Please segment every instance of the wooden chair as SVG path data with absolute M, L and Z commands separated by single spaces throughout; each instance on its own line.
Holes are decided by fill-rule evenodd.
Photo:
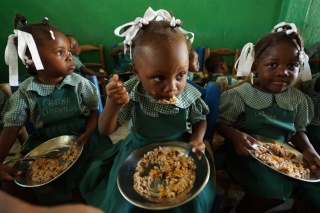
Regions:
M 241 49 L 232 50 L 227 48 L 220 48 L 214 49 L 206 48 L 205 51 L 204 62 L 210 55 L 211 54 L 215 54 L 225 56 L 234 56 L 233 62 L 232 64 L 228 64 L 228 61 L 225 62 L 227 62 L 227 66 L 231 69 L 232 69 L 232 74 L 230 75 L 234 76 L 236 73 L 236 71 L 234 67 L 235 62 L 236 62 L 240 55 L 241 51 Z M 208 75 L 208 70 L 203 65 L 203 73 L 206 75 Z
M 106 67 L 104 49 L 104 45 L 101 44 L 97 46 L 89 45 L 82 45 L 80 46 L 81 52 L 81 59 L 85 67 L 91 68 L 95 71 L 100 72 L 106 72 Z M 107 96 L 106 93 L 106 83 L 105 79 L 100 79 L 98 80 L 101 90 L 100 88 L 102 99 L 104 104 L 105 101 Z M 97 52 L 99 56 L 99 59 L 92 59 L 90 61 L 90 58 L 94 57 L 96 58 Z M 82 56 L 83 56 L 85 55 L 84 59 L 84 61 Z

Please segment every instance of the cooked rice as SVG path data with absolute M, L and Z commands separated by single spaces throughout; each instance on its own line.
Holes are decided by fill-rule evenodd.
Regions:
M 162 99 L 158 101 L 158 103 L 163 104 L 175 104 L 179 102 L 179 99 L 175 96 L 173 96 L 169 99 Z
M 151 196 L 157 198 L 174 198 L 183 193 L 190 191 L 195 181 L 196 176 L 195 172 L 196 166 L 192 158 L 186 155 L 186 154 L 170 148 L 162 148 L 160 147 L 146 153 L 137 163 L 134 176 L 134 188 L 139 194 L 148 198 Z
M 309 179 L 310 177 L 310 170 L 304 166 L 304 164 L 297 158 L 295 154 L 289 151 L 289 150 L 282 146 L 277 144 L 263 144 L 257 148 L 255 152 L 255 156 L 262 161 L 273 168 L 288 175 L 296 178 L 305 179 Z M 270 154 L 267 150 L 271 150 L 274 155 Z
M 77 157 L 79 153 L 79 150 L 78 150 L 76 145 L 75 145 L 71 147 L 63 154 L 58 154 L 55 158 L 51 159 L 43 158 L 36 158 L 34 162 L 31 164 L 27 170 L 27 175 L 26 175 L 28 183 L 42 183 L 47 182 L 51 180 L 56 177 L 68 168 L 72 162 L 74 162 Z

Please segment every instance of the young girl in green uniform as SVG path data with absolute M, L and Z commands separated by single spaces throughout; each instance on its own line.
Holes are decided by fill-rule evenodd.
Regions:
M 130 46 L 133 61 L 131 67 L 136 77 L 123 83 L 119 81 L 116 74 L 107 86 L 108 97 L 105 108 L 99 118 L 99 131 L 103 134 L 108 135 L 112 133 L 128 119 L 130 119 L 129 125 L 131 132 L 124 141 L 118 141 L 119 153 L 114 162 L 106 188 L 100 190 L 102 198 L 99 206 L 107 212 L 146 212 L 150 211 L 133 205 L 122 196 L 117 186 L 117 175 L 122 162 L 135 150 L 150 143 L 175 140 L 188 142 L 194 146 L 193 150 L 200 158 L 205 149 L 203 139 L 206 128 L 206 116 L 208 109 L 197 89 L 186 83 L 189 61 L 190 41 L 194 40 L 186 38 L 186 34 L 191 34 L 180 27 L 181 21 L 173 17 L 165 10 L 153 11 L 150 7 L 142 18 L 138 18 L 134 21 L 118 27 L 115 32 L 118 36 L 120 29 L 128 25 L 132 25 L 125 33 L 126 39 L 124 43 Z M 211 172 L 209 180 L 200 194 L 186 204 L 168 210 L 168 212 L 210 212 L 215 197 L 214 172 L 212 158 L 206 155 L 210 162 Z M 180 102 L 169 104 L 161 104 L 157 101 L 164 99 L 168 100 L 175 95 Z M 192 125 L 192 133 L 190 138 L 187 133 Z
M 221 97 L 217 130 L 226 140 L 224 145 L 227 152 L 224 164 L 232 176 L 240 185 L 246 193 L 234 212 L 264 212 L 280 204 L 294 195 L 309 199 L 316 208 L 320 209 L 320 190 L 319 185 L 300 181 L 281 174 L 273 170 L 250 157 L 247 149 L 252 149 L 251 144 L 259 142 L 251 135 L 260 135 L 274 139 L 286 144 L 290 141 L 303 155 L 305 161 L 313 171 L 320 168 L 320 158 L 304 133 L 314 114 L 311 100 L 300 91 L 290 86 L 297 78 L 300 66 L 303 66 L 303 46 L 299 34 L 293 30 L 285 30 L 271 33 L 259 39 L 254 48 L 254 60 L 251 71 L 258 76 L 258 81 L 252 84 L 246 83 L 233 89 L 225 91 Z
M 47 18 L 43 19 L 42 23 L 36 24 L 27 24 L 24 16 L 16 13 L 14 21 L 15 34 L 9 36 L 8 44 L 6 50 L 6 59 L 12 74 L 18 71 L 14 65 L 17 61 L 17 52 L 27 67 L 30 77 L 21 83 L 18 90 L 12 95 L 5 107 L 3 117 L 4 128 L 0 137 L 0 162 L 3 162 L 17 137 L 20 129 L 29 121 L 34 126 L 34 131 L 23 146 L 19 154 L 24 155 L 45 141 L 63 135 L 78 135 L 77 143 L 84 143 L 84 149 L 78 161 L 63 175 L 56 180 L 41 187 L 36 188 L 37 199 L 32 199 L 32 201 L 46 204 L 48 200 L 52 203 L 58 203 L 73 195 L 82 201 L 82 196 L 90 191 L 79 191 L 79 187 L 91 178 L 82 179 L 83 175 L 90 166 L 92 157 L 99 154 L 100 150 L 111 149 L 113 145 L 109 138 L 100 135 L 97 128 L 98 112 L 98 92 L 96 88 L 91 82 L 77 74 L 72 74 L 75 67 L 70 51 L 70 44 L 68 38 L 57 29 L 50 25 Z M 14 176 L 21 173 L 12 170 L 5 165 L 1 164 L 2 171 L 0 175 L 0 181 L 10 181 L 4 186 L 8 192 L 25 200 L 31 200 L 34 190 L 20 187 L 12 182 Z M 15 83 L 14 75 L 10 75 L 10 82 Z M 18 22 L 24 25 L 18 30 L 16 29 Z

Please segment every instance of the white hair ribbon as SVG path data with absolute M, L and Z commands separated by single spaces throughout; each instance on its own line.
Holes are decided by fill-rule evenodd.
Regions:
M 148 25 L 150 21 L 154 20 L 158 21 L 162 20 L 169 21 L 171 26 L 174 27 L 181 24 L 181 20 L 173 18 L 171 15 L 168 11 L 162 9 L 155 11 L 150 7 L 146 10 L 146 11 L 143 17 L 144 18 L 138 17 L 133 21 L 122 25 L 116 28 L 114 32 L 116 36 L 123 37 L 125 37 L 124 44 L 124 54 L 126 54 L 126 49 L 127 51 L 126 45 L 129 45 L 130 49 L 130 58 L 132 58 L 132 53 L 131 48 L 132 44 L 132 40 L 136 35 L 140 28 L 144 25 Z M 191 34 L 192 38 L 190 39 L 191 43 L 193 42 L 194 38 L 194 34 L 191 32 L 186 31 L 180 27 L 179 26 L 180 31 L 184 34 Z M 131 27 L 121 34 L 120 35 L 120 30 L 128 26 L 129 26 Z
M 295 24 L 293 23 L 279 22 L 281 23 L 279 23 L 273 27 L 273 28 L 271 32 L 273 33 L 278 32 L 285 31 L 289 30 L 290 31 L 286 34 L 290 34 L 292 32 L 297 32 L 297 28 Z M 292 29 L 288 29 L 282 28 L 285 26 L 290 26 L 291 28 Z
M 18 60 L 17 53 L 25 66 L 30 64 L 26 63 L 25 56 L 26 49 L 28 46 L 34 64 L 37 70 L 43 70 L 44 68 L 41 61 L 36 45 L 33 38 L 31 34 L 18 30 L 14 30 L 14 34 L 9 36 L 7 45 L 5 51 L 5 61 L 8 66 L 9 64 L 9 82 L 11 86 L 18 86 Z M 18 36 L 18 52 L 14 44 L 14 38 Z
M 237 72 L 237 76 L 249 76 L 251 72 L 251 68 L 254 61 L 254 46 L 253 44 L 249 42 L 250 43 L 245 44 L 243 48 L 242 49 L 241 53 L 234 66 Z

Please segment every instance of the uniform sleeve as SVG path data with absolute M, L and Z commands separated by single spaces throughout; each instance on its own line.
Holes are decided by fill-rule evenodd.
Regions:
M 78 94 L 80 94 L 79 100 L 80 104 L 79 104 L 81 112 L 86 116 L 89 115 L 91 110 L 98 110 L 99 97 L 99 93 L 95 85 L 85 78 L 81 77 L 82 78 L 81 82 L 78 87 Z
M 28 117 L 28 100 L 24 93 L 18 90 L 10 97 L 5 106 L 3 112 L 3 119 L 4 127 L 10 127 L 21 126 L 25 125 L 26 121 Z
M 200 121 L 205 120 L 206 120 L 206 116 L 209 112 L 209 109 L 205 102 L 200 98 L 194 102 L 189 109 L 189 117 L 188 119 L 190 120 L 191 124 L 194 124 Z
M 222 122 L 232 126 L 236 123 L 240 114 L 245 112 L 245 107 L 244 103 L 241 98 L 235 91 L 231 90 L 226 90 L 226 91 L 222 93 L 220 101 L 219 109 L 218 122 Z
M 305 95 L 305 97 L 298 106 L 296 110 L 296 115 L 294 123 L 297 132 L 307 131 L 306 130 L 306 126 L 310 124 L 312 119 L 313 119 L 314 113 L 314 107 L 311 98 Z

